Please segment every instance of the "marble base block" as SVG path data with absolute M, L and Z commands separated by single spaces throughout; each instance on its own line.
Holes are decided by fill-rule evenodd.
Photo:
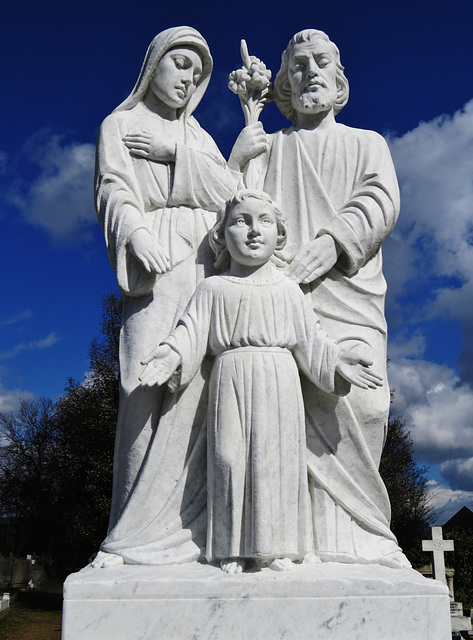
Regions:
M 68 577 L 64 586 L 63 640 L 316 640 L 338 640 L 343 638 L 373 640 L 388 638 L 392 640 L 451 640 L 449 595 L 447 588 L 437 581 L 426 579 L 414 570 L 397 570 L 375 565 L 353 565 L 329 563 L 296 566 L 291 572 L 275 572 L 268 569 L 258 572 L 227 576 L 215 567 L 197 564 L 160 567 L 130 565 L 105 569 L 86 568 Z

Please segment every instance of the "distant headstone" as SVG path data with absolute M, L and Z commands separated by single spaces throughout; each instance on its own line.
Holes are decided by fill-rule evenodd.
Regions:
M 433 553 L 433 562 L 434 578 L 447 585 L 444 551 L 454 551 L 454 542 L 451 540 L 443 540 L 442 531 L 442 527 L 435 526 L 431 527 L 432 535 L 432 540 L 422 540 L 422 547 L 423 551 L 429 551 Z
M 4 592 L 0 600 L 0 613 L 1 613 L 5 611 L 9 608 L 10 604 L 10 595 L 8 592 Z
M 26 587 L 28 583 L 31 578 L 31 565 L 29 561 L 25 558 L 15 558 L 12 564 L 11 575 L 11 585 L 15 587 L 20 589 Z

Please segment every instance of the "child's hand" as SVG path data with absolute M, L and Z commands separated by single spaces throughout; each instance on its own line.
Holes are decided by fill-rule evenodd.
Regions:
M 168 381 L 181 363 L 181 356 L 167 345 L 160 345 L 143 360 L 141 364 L 146 365 L 144 370 L 139 378 L 142 387 L 149 388 L 156 384 L 159 386 L 162 385 Z
M 336 368 L 342 377 L 352 384 L 363 389 L 375 389 L 383 385 L 383 378 L 368 368 L 374 363 L 354 353 L 352 353 L 342 350 L 339 356 Z

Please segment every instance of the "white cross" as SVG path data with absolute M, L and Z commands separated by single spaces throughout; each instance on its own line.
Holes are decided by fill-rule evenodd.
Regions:
M 445 566 L 444 551 L 454 551 L 454 542 L 451 540 L 443 540 L 442 533 L 442 527 L 431 527 L 432 535 L 432 540 L 422 540 L 422 551 L 433 551 L 433 571 L 435 579 L 447 584 Z

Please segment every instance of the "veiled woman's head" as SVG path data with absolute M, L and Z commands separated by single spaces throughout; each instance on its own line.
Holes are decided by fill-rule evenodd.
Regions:
M 137 82 L 131 94 L 116 110 L 127 110 L 133 108 L 138 103 L 151 97 L 163 103 L 169 108 L 177 110 L 178 114 L 184 113 L 189 116 L 200 101 L 208 84 L 212 68 L 212 60 L 208 46 L 204 39 L 197 31 L 190 27 L 176 27 L 162 32 L 155 37 L 149 47 Z
M 198 51 L 192 47 L 177 47 L 167 51 L 159 61 L 151 77 L 147 92 L 147 97 L 165 105 L 166 107 L 177 110 L 185 107 L 194 93 L 202 78 L 203 64 L 202 59 Z

